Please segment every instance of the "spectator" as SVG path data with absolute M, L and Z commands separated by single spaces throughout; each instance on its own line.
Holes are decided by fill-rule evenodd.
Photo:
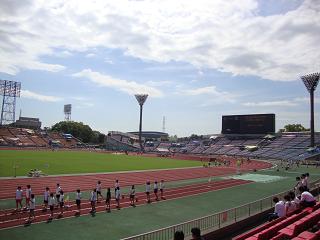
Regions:
M 300 200 L 297 195 L 294 195 L 296 194 L 292 191 L 291 191 L 287 194 L 290 196 L 291 200 L 295 205 L 295 209 L 298 209 L 300 206 Z
M 192 228 L 191 230 L 192 236 L 192 240 L 203 240 L 203 238 L 201 236 L 201 232 L 199 228 Z
M 275 204 L 275 208 L 273 213 L 269 214 L 269 221 L 271 221 L 275 219 L 280 217 L 284 217 L 286 215 L 285 208 L 285 203 L 283 201 L 279 201 L 279 198 L 274 196 L 273 201 Z
M 305 207 L 311 207 L 315 205 L 316 203 L 316 201 L 313 195 L 309 192 L 305 190 L 305 187 L 301 186 L 299 189 L 299 190 L 301 193 L 300 206 Z
M 295 192 L 295 195 L 299 195 L 300 191 L 299 193 L 299 187 L 302 186 L 302 182 L 300 177 L 296 177 L 296 184 L 294 188 Z
M 296 206 L 294 202 L 295 201 L 292 201 L 291 197 L 289 194 L 284 196 L 285 204 L 285 211 L 287 216 L 289 216 L 296 210 Z
M 305 186 L 307 191 L 309 191 L 309 177 L 310 177 L 309 173 L 305 173 Z
M 174 240 L 184 240 L 184 235 L 183 231 L 176 231 L 174 235 Z

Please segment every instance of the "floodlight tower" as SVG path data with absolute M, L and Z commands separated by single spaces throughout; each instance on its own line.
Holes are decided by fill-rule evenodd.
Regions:
M 71 112 L 72 106 L 71 104 L 68 104 L 64 105 L 64 111 L 65 117 L 65 121 L 70 121 L 71 119 Z
M 310 146 L 313 147 L 314 147 L 315 138 L 314 135 L 314 92 L 316 89 L 319 79 L 320 73 L 314 73 L 302 76 L 301 77 L 301 78 L 308 91 L 310 94 L 310 123 L 311 141 Z
M 5 80 L 0 80 L 0 93 L 3 97 L 1 114 L 0 125 L 4 125 L 13 123 L 15 120 L 15 114 L 16 98 L 21 96 L 20 95 L 21 88 L 21 84 L 22 83 L 13 81 Z
M 148 96 L 147 94 L 136 94 L 135 97 L 139 104 L 140 108 L 140 113 L 139 130 L 139 141 L 141 153 L 143 151 L 142 136 L 142 117 L 143 105 L 145 102 Z

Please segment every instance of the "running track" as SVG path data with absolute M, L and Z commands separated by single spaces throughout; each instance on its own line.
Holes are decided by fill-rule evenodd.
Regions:
M 251 181 L 238 180 L 232 179 L 222 180 L 222 181 L 198 184 L 194 184 L 182 187 L 167 189 L 165 192 L 165 196 L 166 200 L 173 199 L 181 198 L 182 197 L 195 195 L 211 191 L 214 191 L 240 185 L 251 183 Z M 28 212 L 15 212 L 9 209 L 0 211 L 0 229 L 13 227 L 22 225 L 26 225 L 26 221 L 28 218 Z M 41 206 L 37 206 L 35 213 L 36 217 L 33 221 L 33 223 L 43 222 L 48 221 L 49 216 L 49 212 L 42 211 Z M 74 217 L 77 210 L 74 203 L 71 203 L 68 209 L 66 209 L 63 215 L 63 218 Z M 91 207 L 89 201 L 82 201 L 81 206 L 81 215 L 86 215 L 90 214 Z M 145 194 L 140 192 L 135 195 L 139 200 L 135 205 L 141 205 L 146 204 L 145 199 Z M 130 207 L 130 202 L 127 196 L 126 198 L 121 200 L 121 208 L 125 208 Z M 106 211 L 105 207 L 104 202 L 97 204 L 96 211 L 101 212 Z M 59 214 L 59 209 L 55 210 L 54 219 L 58 219 L 62 217 Z M 112 200 L 111 205 L 111 210 L 115 209 L 115 202 L 116 201 Z M 151 199 L 154 198 L 154 194 L 151 194 Z M 157 202 L 153 199 L 151 200 L 154 202 Z
M 100 174 L 77 175 L 69 176 L 63 176 L 32 178 L 22 178 L 0 179 L 0 199 L 14 198 L 17 186 L 21 186 L 23 190 L 25 189 L 27 184 L 31 184 L 32 192 L 37 195 L 43 194 L 45 187 L 49 187 L 54 192 L 57 183 L 60 183 L 60 185 L 65 192 L 73 192 L 79 188 L 83 191 L 87 191 L 95 188 L 97 181 L 100 180 L 104 189 L 108 187 L 113 188 L 115 180 L 118 179 L 121 186 L 125 186 L 145 184 L 146 180 L 152 182 L 156 180 L 172 181 L 219 176 L 237 173 L 235 167 L 212 167 L 208 168 L 200 167 L 198 168 L 188 168 L 182 169 L 162 170 L 131 172 Z M 242 171 L 247 171 L 255 169 L 261 169 L 271 167 L 270 163 L 258 161 L 251 161 L 251 163 L 244 163 L 240 169 Z

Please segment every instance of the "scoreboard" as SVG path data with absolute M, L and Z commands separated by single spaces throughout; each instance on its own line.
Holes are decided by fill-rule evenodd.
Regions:
M 275 131 L 275 114 L 252 114 L 248 115 L 228 115 L 222 116 L 222 134 L 263 134 L 274 133 Z

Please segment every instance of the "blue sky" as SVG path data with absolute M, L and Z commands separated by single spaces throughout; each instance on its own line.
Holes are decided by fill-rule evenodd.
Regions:
M 64 119 L 63 104 L 72 104 L 72 120 L 83 122 L 105 133 L 110 130 L 133 131 L 138 129 L 139 107 L 133 95 L 138 92 L 150 94 L 144 106 L 143 130 L 162 131 L 162 117 L 166 116 L 166 131 L 171 135 L 186 136 L 193 133 L 200 134 L 220 133 L 221 129 L 221 115 L 231 114 L 275 113 L 277 130 L 288 123 L 301 123 L 307 127 L 309 122 L 308 94 L 299 76 L 320 70 L 319 49 L 320 33 L 320 2 L 315 0 L 302 1 L 284 0 L 257 1 L 253 0 L 229 1 L 220 0 L 176 1 L 127 1 L 123 0 L 115 1 L 13 1 L 5 0 L 0 2 L 0 79 L 21 81 L 23 92 L 17 102 L 17 116 L 21 108 L 23 116 L 39 117 L 46 127 Z M 319 89 L 316 93 L 316 130 L 320 130 Z

